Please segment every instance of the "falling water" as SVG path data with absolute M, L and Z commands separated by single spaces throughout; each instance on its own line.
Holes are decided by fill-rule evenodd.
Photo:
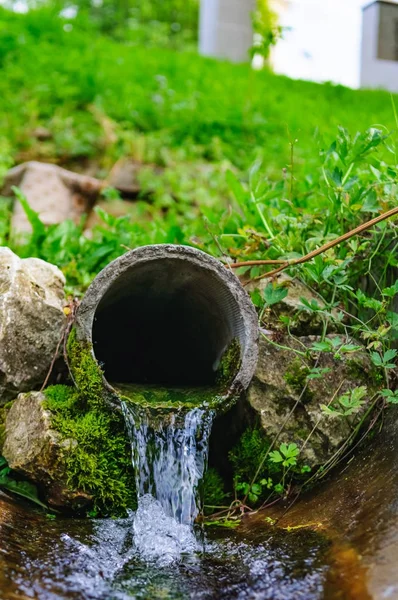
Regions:
M 177 558 L 183 553 L 193 551 L 196 547 L 196 539 L 191 529 L 198 512 L 198 485 L 204 474 L 207 462 L 209 437 L 215 412 L 196 408 L 183 413 L 179 411 L 173 414 L 153 415 L 146 409 L 136 405 L 123 403 L 123 409 L 132 445 L 132 458 L 136 476 L 136 486 L 138 498 L 138 508 L 134 523 L 135 544 L 145 558 L 159 560 L 166 564 Z

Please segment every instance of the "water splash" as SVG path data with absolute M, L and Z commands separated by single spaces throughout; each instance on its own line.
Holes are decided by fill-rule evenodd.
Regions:
M 194 551 L 198 547 L 192 529 L 192 525 L 198 513 L 198 486 L 204 474 L 207 463 L 209 437 L 215 412 L 197 408 L 183 412 L 154 414 L 138 405 L 123 403 L 123 409 L 131 441 L 133 466 L 135 470 L 138 499 L 138 508 L 134 522 L 135 545 L 148 560 L 157 559 L 166 564 L 178 558 L 182 553 Z

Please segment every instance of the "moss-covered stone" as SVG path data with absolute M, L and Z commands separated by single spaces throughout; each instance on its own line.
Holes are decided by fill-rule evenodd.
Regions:
M 86 396 L 82 397 L 75 388 L 61 385 L 56 385 L 45 389 L 46 407 L 51 413 L 52 427 L 65 439 L 74 439 L 76 443 L 66 448 L 63 457 L 68 483 L 72 488 L 80 489 L 92 496 L 94 504 L 93 515 L 123 515 L 127 508 L 135 507 L 135 491 L 134 476 L 131 461 L 131 449 L 122 414 L 108 408 L 94 398 L 92 388 L 84 387 Z M 87 401 L 89 405 L 88 410 L 83 408 Z
M 292 387 L 296 392 L 300 393 L 302 402 L 310 401 L 312 397 L 312 393 L 307 385 L 307 378 L 310 373 L 309 365 L 305 363 L 297 357 L 292 360 L 285 372 L 284 377 L 286 383 Z
M 320 352 L 316 354 L 316 363 L 310 350 L 316 342 L 322 341 L 322 337 L 310 336 L 295 338 L 286 334 L 279 342 L 280 346 L 262 337 L 259 347 L 259 358 L 256 372 L 246 396 L 248 407 L 259 421 L 266 435 L 272 439 L 278 435 L 278 443 L 295 443 L 301 450 L 300 461 L 314 470 L 328 461 L 349 437 L 373 403 L 374 394 L 379 387 L 369 355 L 358 343 L 359 349 L 354 352 L 344 353 L 339 357 L 332 352 Z M 368 388 L 361 407 L 350 416 L 338 418 L 326 414 L 322 407 L 329 404 L 336 394 L 336 399 L 355 388 L 364 385 Z M 336 336 L 329 334 L 326 339 L 333 340 Z
M 241 365 L 241 350 L 239 342 L 237 338 L 233 338 L 223 355 L 217 370 L 216 378 L 216 382 L 219 387 L 226 390 L 232 382 L 238 372 Z
M 103 373 L 97 362 L 93 357 L 91 344 L 79 341 L 76 335 L 76 330 L 72 329 L 67 342 L 67 351 L 69 367 L 75 383 L 79 391 L 79 399 L 86 408 L 102 410 L 106 409 L 105 396 L 105 389 L 103 377 Z
M 3 446 L 5 439 L 5 422 L 8 410 L 10 409 L 13 403 L 13 400 L 5 404 L 4 406 L 0 407 L 0 454 L 1 454 Z

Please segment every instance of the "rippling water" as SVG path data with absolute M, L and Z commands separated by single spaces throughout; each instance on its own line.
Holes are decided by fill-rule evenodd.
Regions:
M 153 558 L 146 552 L 147 559 L 142 561 L 142 550 L 135 540 L 134 528 L 136 516 L 132 513 L 127 519 L 111 520 L 58 519 L 51 522 L 44 516 L 5 498 L 0 498 L 0 532 L 1 538 L 0 561 L 0 587 L 2 600 L 33 598 L 41 600 L 77 599 L 81 600 L 172 599 L 228 599 L 313 600 L 321 599 L 327 568 L 325 561 L 328 545 L 324 538 L 312 532 L 275 535 L 266 528 L 257 533 L 215 530 L 203 536 L 200 530 L 196 532 L 195 545 L 171 563 L 162 563 L 157 555 Z

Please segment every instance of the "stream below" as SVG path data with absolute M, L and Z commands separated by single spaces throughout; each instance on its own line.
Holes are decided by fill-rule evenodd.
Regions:
M 397 414 L 391 409 L 383 429 L 345 468 L 309 494 L 298 499 L 288 512 L 280 505 L 246 518 L 237 529 L 208 528 L 204 531 L 199 527 L 190 525 L 195 515 L 191 493 L 201 475 L 207 452 L 206 436 L 210 433 L 211 420 L 205 422 L 198 412 L 186 415 L 182 425 L 171 423 L 178 435 L 185 435 L 185 455 L 176 458 L 187 462 L 188 469 L 178 470 L 173 462 L 179 450 L 165 430 L 159 432 L 158 449 L 151 459 L 161 470 L 162 461 L 166 460 L 170 470 L 160 484 L 152 479 L 156 469 L 137 482 L 140 490 L 139 509 L 127 518 L 94 520 L 71 518 L 48 519 L 40 510 L 0 493 L 0 600 L 32 599 L 43 600 L 79 599 L 84 600 L 164 599 L 342 600 L 398 599 L 398 433 Z M 145 439 L 144 445 L 132 449 L 137 464 L 147 459 L 154 440 L 146 433 L 144 420 L 132 424 Z M 182 476 L 185 493 L 165 504 L 162 499 L 162 490 Z M 270 518 L 277 519 L 277 525 L 270 525 Z

